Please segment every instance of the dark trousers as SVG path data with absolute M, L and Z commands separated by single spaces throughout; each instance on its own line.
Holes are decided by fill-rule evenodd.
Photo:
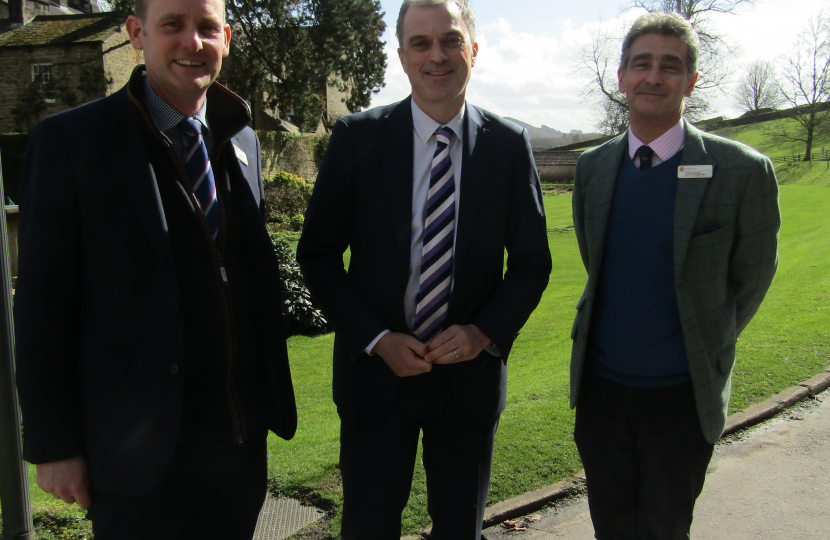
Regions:
M 626 387 L 597 376 L 586 369 L 577 404 L 574 436 L 586 474 L 589 507 L 597 540 L 671 540 L 688 539 L 693 516 L 694 504 L 704 485 L 705 475 L 714 447 L 705 440 L 699 422 L 691 383 L 656 389 Z
M 427 482 L 428 510 L 433 522 L 431 540 L 479 540 L 489 486 L 494 440 L 499 414 L 487 416 L 483 419 L 471 418 L 469 412 L 447 397 L 446 388 L 431 383 L 429 376 L 418 376 L 404 382 L 403 390 L 391 409 L 378 419 L 369 420 L 341 413 L 341 445 L 340 462 L 344 493 L 342 536 L 344 540 L 399 540 L 401 532 L 401 515 L 409 498 L 420 430 L 423 430 L 423 461 Z
M 266 432 L 262 429 L 242 447 L 230 443 L 216 446 L 187 448 L 177 450 L 169 467 L 159 484 L 148 495 L 136 497 L 105 492 L 92 488 L 92 502 L 88 515 L 92 521 L 95 540 L 249 540 L 253 537 L 259 513 L 266 495 L 267 469 Z

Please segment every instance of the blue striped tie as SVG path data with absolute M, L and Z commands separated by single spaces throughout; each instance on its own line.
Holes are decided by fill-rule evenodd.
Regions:
M 189 137 L 190 143 L 187 149 L 184 164 L 192 190 L 195 195 L 207 222 L 208 228 L 214 241 L 218 240 L 220 217 L 220 211 L 212 169 L 201 131 L 202 127 L 200 122 L 191 118 L 185 118 L 179 124 L 180 129 Z
M 453 169 L 448 147 L 454 134 L 450 128 L 443 126 L 436 130 L 437 148 L 432 162 L 431 175 L 425 213 L 423 250 L 421 266 L 420 287 L 416 299 L 415 336 L 425 343 L 442 330 L 447 316 L 447 309 L 451 290 L 455 215 L 455 183 Z

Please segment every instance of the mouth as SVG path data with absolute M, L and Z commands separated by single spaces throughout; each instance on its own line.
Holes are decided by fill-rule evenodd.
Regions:
M 175 63 L 181 66 L 190 67 L 201 67 L 205 65 L 204 62 L 193 61 L 193 60 L 178 59 L 174 61 Z
M 454 71 L 453 70 L 447 69 L 445 70 L 436 70 L 424 72 L 429 76 L 445 76 L 450 74 Z

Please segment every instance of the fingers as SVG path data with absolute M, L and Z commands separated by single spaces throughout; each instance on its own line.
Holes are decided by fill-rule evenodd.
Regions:
M 89 485 L 82 485 L 79 490 L 74 493 L 74 498 L 77 503 L 79 507 L 85 510 L 88 509 L 91 503 L 91 497 L 89 493 Z
M 430 341 L 428 345 L 429 353 L 424 357 L 425 361 L 434 364 L 447 364 L 466 361 L 477 357 L 484 349 L 490 341 L 475 325 L 453 325 Z
M 37 465 L 37 484 L 44 491 L 68 504 L 77 502 L 81 508 L 85 509 L 89 507 L 91 500 L 89 493 L 89 481 L 85 462 L 81 455 L 67 460 Z
M 374 349 L 398 377 L 405 377 L 417 375 L 431 371 L 432 365 L 424 361 L 423 357 L 427 352 L 426 346 L 414 337 L 401 333 L 389 332 L 381 338 Z

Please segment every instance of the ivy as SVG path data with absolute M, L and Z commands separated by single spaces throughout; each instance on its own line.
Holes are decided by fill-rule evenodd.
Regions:
M 282 309 L 283 319 L 288 336 L 297 335 L 315 335 L 329 331 L 328 323 L 320 310 L 313 305 L 310 293 L 306 287 L 292 247 L 287 241 L 275 234 L 271 234 L 271 239 L 279 262 L 280 276 L 283 283 Z

